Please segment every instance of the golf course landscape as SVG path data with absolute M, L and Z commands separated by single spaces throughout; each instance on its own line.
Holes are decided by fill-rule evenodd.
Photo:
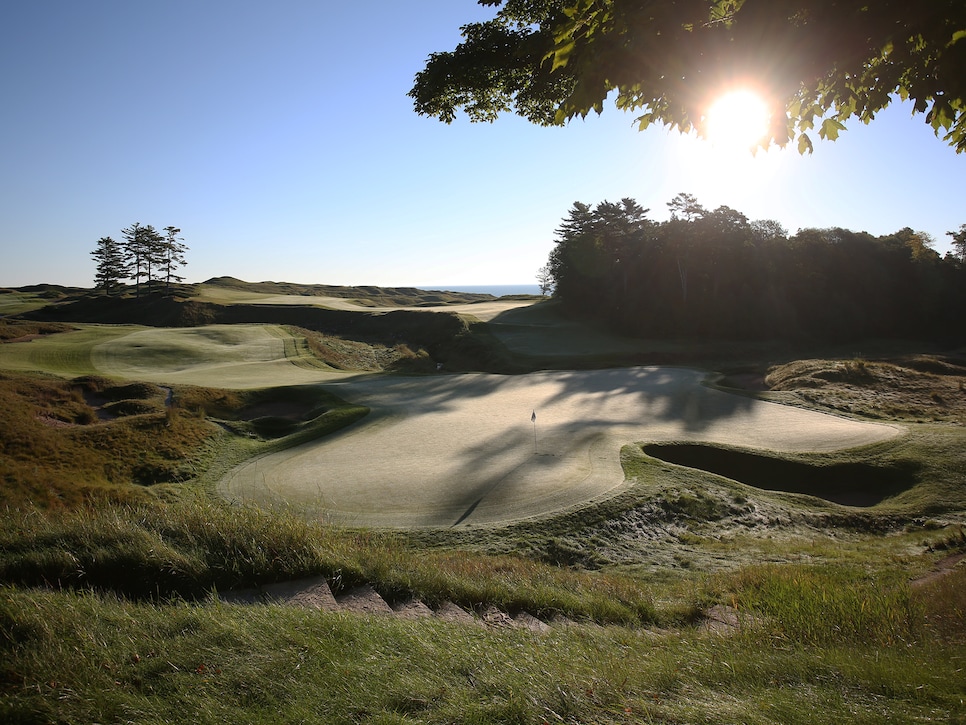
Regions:
M 216 279 L 163 295 L 105 297 L 86 290 L 42 286 L 0 291 L 0 399 L 3 403 L 0 575 L 0 720 L 7 722 L 739 723 L 966 722 L 966 566 L 966 351 L 907 341 L 868 340 L 847 345 L 625 338 L 563 312 L 550 297 L 505 298 L 403 288 L 339 288 Z

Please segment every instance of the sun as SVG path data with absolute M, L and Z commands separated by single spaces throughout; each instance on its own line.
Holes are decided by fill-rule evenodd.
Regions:
M 728 151 L 745 151 L 755 149 L 767 135 L 770 123 L 770 112 L 768 106 L 761 96 L 750 90 L 743 89 L 728 92 L 714 101 L 708 109 L 705 121 L 705 135 L 714 147 Z

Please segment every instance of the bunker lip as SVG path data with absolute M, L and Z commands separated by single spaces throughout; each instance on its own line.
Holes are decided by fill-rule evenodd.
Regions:
M 901 432 L 897 426 L 857 421 L 732 394 L 701 385 L 705 372 L 682 368 L 641 367 L 605 370 L 544 372 L 518 376 L 474 374 L 417 378 L 355 377 L 330 386 L 342 398 L 372 408 L 371 415 L 337 435 L 247 462 L 230 472 L 219 485 L 226 498 L 271 504 L 282 503 L 307 515 L 349 525 L 381 527 L 445 527 L 500 523 L 558 512 L 616 492 L 625 481 L 620 464 L 620 446 L 639 440 L 718 443 L 735 447 L 788 452 L 833 451 L 888 440 Z
M 698 443 L 652 443 L 641 446 L 645 454 L 665 462 L 697 469 L 719 475 L 760 489 L 810 495 L 843 505 L 857 507 L 873 506 L 914 486 L 919 466 L 910 462 L 895 462 L 887 467 L 861 462 L 833 463 L 825 465 L 782 458 L 760 451 L 735 450 Z

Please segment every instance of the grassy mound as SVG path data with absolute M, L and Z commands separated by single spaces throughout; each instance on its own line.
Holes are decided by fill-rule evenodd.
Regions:
M 228 430 L 248 443 L 248 455 L 256 453 L 259 439 L 278 439 L 275 445 L 293 445 L 348 425 L 366 412 L 314 387 L 242 391 L 229 391 L 185 386 L 169 389 L 146 383 L 114 383 L 98 376 L 82 376 L 69 381 L 41 375 L 0 373 L 0 404 L 7 413 L 0 417 L 0 499 L 7 506 L 27 504 L 44 507 L 73 507 L 92 500 L 143 501 L 154 496 L 143 486 L 187 481 L 201 476 L 215 447 L 230 445 Z M 280 406 L 273 415 L 265 415 L 267 402 Z
M 965 641 L 966 569 L 924 587 L 912 587 L 894 566 L 755 565 L 691 583 L 687 590 L 662 590 L 660 603 L 633 576 L 588 574 L 505 556 L 483 556 L 455 551 L 413 551 L 401 539 L 311 527 L 298 518 L 196 502 L 106 509 L 45 517 L 5 515 L 0 533 L 0 651 L 0 716 L 7 722 L 86 722 L 157 721 L 187 723 L 296 721 L 418 723 L 662 722 L 801 723 L 948 721 L 963 714 L 959 656 Z M 166 596 L 202 596 L 210 585 L 264 581 L 322 571 L 337 587 L 366 579 L 389 598 L 411 592 L 429 601 L 451 599 L 478 608 L 490 603 L 536 611 L 567 613 L 575 622 L 544 633 L 310 611 L 296 607 L 207 604 Z M 681 625 L 679 598 L 696 612 L 729 611 L 733 624 L 724 632 L 701 625 Z M 28 588 L 34 583 L 52 584 L 55 590 Z
M 336 591 L 371 582 L 389 602 L 416 597 L 432 605 L 449 600 L 480 612 L 491 604 L 509 612 L 526 611 L 549 618 L 555 614 L 607 623 L 642 623 L 655 621 L 654 609 L 646 591 L 629 579 L 564 570 L 514 556 L 491 556 L 449 551 L 415 551 L 401 537 L 388 534 L 356 533 L 310 524 L 295 515 L 229 505 L 201 499 L 127 507 L 87 509 L 45 515 L 4 513 L 0 545 L 0 583 L 91 590 L 137 599 L 167 598 L 204 599 L 214 589 L 225 590 L 324 574 Z
M 769 369 L 764 381 L 768 389 L 794 395 L 811 406 L 873 418 L 917 422 L 926 421 L 966 423 L 966 357 L 955 355 L 911 355 L 875 361 L 861 359 L 839 360 L 799 360 Z

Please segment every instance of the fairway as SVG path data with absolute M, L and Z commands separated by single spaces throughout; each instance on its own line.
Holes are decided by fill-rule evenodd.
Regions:
M 478 302 L 452 303 L 414 307 L 363 305 L 352 299 L 324 296 L 288 294 L 270 294 L 206 285 L 198 299 L 219 304 L 251 304 L 285 306 L 309 306 L 355 312 L 382 313 L 405 309 L 434 312 L 446 312 L 471 316 L 483 321 L 488 321 L 497 316 L 518 308 L 528 307 L 534 304 L 534 300 L 505 300 L 498 298 Z
M 280 326 L 259 324 L 235 324 L 171 329 L 128 326 L 82 325 L 79 330 L 19 343 L 0 346 L 0 369 L 23 370 L 39 370 L 67 377 L 96 374 L 123 379 L 163 383 L 183 383 L 203 386 L 241 389 L 301 384 L 339 378 L 345 375 L 321 366 L 300 344 L 300 340 Z
M 779 451 L 830 451 L 886 440 L 899 434 L 897 427 L 864 423 L 720 392 L 701 385 L 704 372 L 684 369 L 648 367 L 615 370 L 535 373 L 521 376 L 459 375 L 426 378 L 356 377 L 326 386 L 344 399 L 370 406 L 373 412 L 361 422 L 334 437 L 259 458 L 234 469 L 221 483 L 221 490 L 229 499 L 288 505 L 304 514 L 350 525 L 398 527 L 488 524 L 540 515 L 568 508 L 616 490 L 624 481 L 618 453 L 623 444 L 643 440 L 709 441 Z
M 342 375 L 327 368 L 318 367 L 315 360 L 293 335 L 280 326 L 256 324 L 236 324 L 173 329 L 153 328 L 136 331 L 122 337 L 109 340 L 92 349 L 91 358 L 97 370 L 106 375 L 153 382 L 182 383 L 225 388 L 251 388 L 298 384 L 336 378 Z

